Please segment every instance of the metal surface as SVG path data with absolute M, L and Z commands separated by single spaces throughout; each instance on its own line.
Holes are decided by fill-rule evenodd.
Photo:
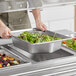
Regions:
M 67 53 L 68 52 L 75 55 L 76 57 L 76 50 L 73 50 L 73 49 L 63 45 L 62 46 L 64 50 L 67 49 Z
M 18 76 L 23 75 L 21 76 L 25 75 L 24 76 L 26 75 L 27 76 L 31 75 L 29 76 L 35 76 L 50 75 L 58 75 L 68 72 L 72 69 L 73 72 L 73 68 L 75 71 L 75 67 L 76 63 L 75 64 L 76 60 L 76 59 L 75 55 L 74 57 L 73 54 L 66 52 L 67 50 L 66 48 L 65 50 L 61 49 L 61 50 L 54 52 L 53 55 L 48 53 L 46 54 L 33 54 L 31 57 L 31 59 L 35 61 L 37 63 L 31 63 L 33 64 L 26 66 L 28 65 L 22 64 L 24 65 L 19 65 L 17 66 L 4 69 L 5 70 L 0 69 L 0 75 L 3 76 L 7 76 L 5 75 L 9 76 L 8 75 L 14 76 L 14 75 Z M 19 49 L 18 49 L 12 45 L 8 45 L 9 47 L 6 46 L 5 48 L 9 50 L 12 50 L 10 51 L 20 56 L 20 53 L 22 55 L 23 53 L 24 58 L 26 56 L 27 57 L 25 52 L 23 49 L 23 51 Z M 12 51 L 13 50 L 15 51 Z
M 51 53 L 40 53 L 34 54 L 32 55 L 32 59 L 37 62 L 46 61 L 46 60 L 50 60 L 58 58 L 67 57 L 72 55 L 74 54 L 69 53 L 66 51 L 62 49 L 59 49 L 58 51 Z
M 39 43 L 33 43 L 33 44 L 18 38 L 17 39 L 18 34 L 15 38 L 15 36 L 12 37 L 14 46 L 15 46 L 26 51 L 30 53 L 39 53 L 46 52 L 47 54 L 47 52 L 51 53 L 56 51 L 60 49 L 61 47 L 61 45 L 62 41 L 68 39 L 66 38 L 70 38 L 69 37 L 56 33 L 56 34 L 55 38 L 56 37 L 62 38 L 60 40 L 56 40 L 47 42 Z M 54 36 L 55 33 L 51 31 L 46 31 L 44 32 L 37 30 L 34 31 L 33 29 L 28 31 L 31 32 L 36 32 L 42 34 L 46 34 L 50 36 Z
M 26 60 L 25 60 L 19 56 L 17 55 L 13 52 L 11 52 L 11 50 L 6 49 L 2 47 L 1 46 L 0 53 L 8 55 L 10 57 L 16 58 L 15 59 L 20 61 L 20 64 L 11 66 L 10 67 L 6 67 L 0 68 L 0 72 L 1 71 L 7 70 L 11 68 L 16 68 L 22 66 L 24 64 L 29 65 L 27 64 L 32 64 Z
M 17 74 L 11 75 L 12 76 L 16 75 L 17 76 L 21 76 L 19 75 L 26 76 L 68 76 L 75 75 L 76 73 L 75 74 L 76 69 L 76 65 L 75 67 L 76 63 L 71 63 L 73 64 L 69 64 L 56 67 L 57 68 L 51 68 L 53 69 L 49 68 L 43 69 L 34 71 L 28 72 L 25 73 L 25 72 Z
M 7 45 L 3 45 L 3 49 L 8 51 L 8 52 L 12 53 L 23 60 L 25 62 L 31 62 L 31 60 L 26 57 L 25 56 L 14 49 L 10 47 Z
M 59 68 L 61 69 L 66 66 L 67 68 L 65 69 L 68 69 L 71 65 L 75 65 L 74 64 L 70 64 L 70 65 L 67 63 L 71 63 L 75 61 L 76 60 L 70 61 L 68 60 L 73 58 L 71 57 L 75 58 L 73 56 L 73 54 L 69 53 L 64 50 L 60 49 L 62 50 L 60 50 L 56 52 L 52 54 L 54 55 L 50 54 L 41 54 L 43 55 L 39 54 L 35 54 L 31 56 L 33 57 L 31 59 L 35 61 L 37 63 L 32 63 L 32 65 L 26 66 L 24 64 L 20 66 L 11 67 L 6 69 L 5 70 L 1 69 L 0 74 L 1 75 L 4 70 L 5 74 L 7 70 L 7 75 L 8 75 L 12 74 L 11 75 L 16 74 L 20 75 L 18 74 L 23 75 L 31 75 L 29 74 L 34 75 L 36 72 L 36 75 L 40 75 L 49 74 L 49 70 L 53 75 L 54 71 L 52 70 L 55 70 Z M 22 58 L 26 57 L 26 53 L 19 49 L 15 49 L 13 45 L 9 46 L 11 45 L 7 45 L 2 47 L 5 47 L 6 50 L 12 50 L 10 51 L 18 55 L 19 57 L 21 53 L 22 56 L 22 53 L 24 57 Z M 58 73 L 60 70 L 55 71 Z M 69 57 L 68 58 L 68 59 L 65 58 Z M 5 76 L 4 74 L 3 76 Z M 13 72 L 10 72 L 11 71 Z
M 71 48 L 65 45 L 62 45 L 62 46 L 64 50 L 67 49 L 67 53 L 68 52 L 72 54 L 76 55 L 76 50 L 74 50 Z M 67 35 L 70 37 L 72 38 L 70 39 L 75 38 L 76 38 L 76 32 L 71 32 L 71 33 Z
M 64 50 L 62 47 L 60 51 L 58 51 L 54 52 L 53 55 L 46 53 L 48 54 L 41 54 L 43 55 L 39 54 L 35 54 L 31 55 L 33 56 L 27 55 L 26 51 L 20 49 L 15 47 L 12 45 L 8 46 L 11 47 L 12 50 L 10 51 L 16 53 L 18 55 L 23 54 L 24 57 L 29 57 L 37 63 L 33 63 L 30 65 L 26 65 L 26 63 L 24 64 L 18 65 L 14 67 L 14 65 L 12 68 L 12 66 L 3 70 L 1 68 L 0 71 L 0 76 L 44 76 L 42 75 L 48 76 L 46 75 L 55 76 L 67 76 L 68 75 L 69 76 L 74 74 L 75 76 L 76 72 L 75 73 L 76 69 L 76 56 L 73 55 L 73 53 L 69 53 L 68 51 L 71 49 L 67 49 L 69 50 L 67 51 L 66 47 Z M 16 35 L 19 34 L 24 31 L 26 30 L 21 30 L 23 31 L 17 31 L 13 32 L 15 36 Z M 6 42 L 3 44 L 8 44 Z M 6 47 L 8 50 L 10 49 Z M 29 31 L 28 29 L 27 31 Z M 2 39 L 1 40 L 2 42 Z
M 0 75 L 6 76 L 4 75 L 8 74 L 6 75 L 17 76 L 24 76 L 22 75 L 27 76 L 39 76 L 51 74 L 51 75 L 55 75 L 61 72 L 64 73 L 65 71 L 69 72 L 69 70 L 76 68 L 75 65 L 76 65 L 75 61 L 76 63 L 76 57 L 74 56 L 66 56 L 68 57 L 59 58 L 45 61 L 34 64 L 27 66 L 25 66 L 21 68 L 21 67 L 18 69 L 14 69 L 14 71 L 11 67 L 8 71 L 4 71 L 4 73 L 2 72 L 0 72 Z M 12 71 L 12 72 L 11 73 L 11 71 Z
M 66 51 L 65 51 L 66 49 L 65 50 L 61 48 L 61 49 L 58 50 L 59 50 L 53 53 L 35 53 L 35 54 L 31 54 L 29 55 L 29 53 L 27 51 L 22 50 L 12 45 L 9 46 L 6 46 L 6 48 L 10 49 L 9 48 L 14 49 L 14 52 L 17 52 L 18 55 L 20 56 L 18 53 L 23 54 L 23 56 L 25 56 L 26 58 L 29 58 L 30 61 L 32 60 L 33 61 L 32 64 L 33 62 L 42 62 L 42 61 L 51 60 L 51 59 L 61 58 L 62 57 L 72 56 L 73 54 L 70 53 Z M 9 47 L 9 48 L 8 47 Z M 25 60 L 26 60 L 26 59 Z

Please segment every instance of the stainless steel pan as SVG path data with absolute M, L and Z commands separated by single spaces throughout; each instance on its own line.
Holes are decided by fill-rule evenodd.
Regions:
M 37 29 L 31 29 L 27 31 L 32 32 L 36 32 L 49 35 L 50 36 L 54 36 L 55 34 L 55 37 L 59 37 L 63 39 L 59 40 L 51 41 L 48 42 L 38 43 L 33 44 L 26 41 L 22 40 L 16 37 L 19 35 L 19 34 L 15 36 L 12 37 L 14 46 L 15 46 L 30 53 L 40 53 L 47 52 L 51 53 L 60 49 L 61 48 L 61 44 L 63 40 L 69 39 L 69 37 L 56 33 L 56 36 L 55 33 L 56 32 L 48 31 L 43 32 Z

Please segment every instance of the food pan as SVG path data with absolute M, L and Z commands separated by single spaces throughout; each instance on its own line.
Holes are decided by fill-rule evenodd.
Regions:
M 5 54 L 5 55 L 9 56 L 9 59 L 10 57 L 12 58 L 12 57 L 18 61 L 19 61 L 20 64 L 16 64 L 19 65 L 24 63 L 26 62 L 22 61 L 21 59 L 14 55 L 14 54 L 7 52 L 7 50 L 4 50 L 4 49 L 0 49 L 0 54 Z M 4 68 L 8 66 L 4 66 L 6 62 L 7 63 L 8 61 L 6 61 L 1 65 L 1 62 L 0 65 L 1 65 L 0 68 Z M 15 66 L 13 63 L 12 64 L 11 66 Z M 1 58 L 3 58 L 1 57 Z M 11 64 L 11 63 L 9 62 Z M 3 56 L 4 57 L 4 56 Z M 2 60 L 3 61 L 3 60 Z M 9 60 L 10 61 L 10 60 Z M 4 65 L 3 64 L 4 64 Z M 2 66 L 2 67 L 1 67 Z
M 30 53 L 40 53 L 47 52 L 51 53 L 60 49 L 62 41 L 63 40 L 67 40 L 65 39 L 70 38 L 68 37 L 63 35 L 50 31 L 43 31 L 45 32 L 35 29 L 30 29 L 27 31 L 32 32 L 37 32 L 41 34 L 46 34 L 50 36 L 54 36 L 55 34 L 55 37 L 63 38 L 60 40 L 56 40 L 47 42 L 39 43 L 33 43 L 33 44 L 18 38 L 16 37 L 19 35 L 21 34 L 19 34 L 15 36 L 12 37 L 14 46 L 15 46 L 26 51 Z M 21 31 L 21 33 L 22 33 L 22 32 Z
M 76 32 L 72 33 L 69 35 L 71 37 L 72 41 L 68 43 L 68 42 L 66 42 L 66 40 L 62 42 L 65 43 L 62 46 L 63 48 L 69 49 L 69 51 L 67 50 L 69 52 L 73 54 L 76 55 L 76 49 L 75 48 L 76 48 L 76 43 L 74 41 L 76 41 Z M 67 44 L 70 44 L 70 46 L 72 45 L 73 47 L 68 47 Z M 73 42 L 72 41 L 73 41 Z

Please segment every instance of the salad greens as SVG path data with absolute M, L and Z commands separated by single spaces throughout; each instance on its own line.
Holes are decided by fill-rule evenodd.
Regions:
M 31 43 L 38 43 L 51 41 L 56 40 L 62 39 L 60 38 L 55 37 L 55 38 L 52 36 L 50 36 L 42 34 L 36 33 L 38 32 L 33 33 L 25 31 L 25 32 L 22 33 L 17 37 L 23 40 L 27 41 Z
M 72 39 L 61 42 L 64 43 L 62 44 L 68 47 L 74 49 L 72 50 L 76 50 L 76 38 L 74 38 Z

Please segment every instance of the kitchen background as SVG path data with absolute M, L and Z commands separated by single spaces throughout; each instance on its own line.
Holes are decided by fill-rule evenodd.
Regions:
M 48 7 L 41 9 L 41 15 L 43 23 L 47 25 L 49 27 L 47 28 L 53 31 L 61 30 L 66 29 L 72 31 L 74 31 L 74 6 L 72 5 L 68 5 L 66 6 L 62 6 L 52 7 L 46 8 Z M 29 12 L 29 16 L 33 29 L 35 26 L 35 22 L 33 16 L 31 12 Z

